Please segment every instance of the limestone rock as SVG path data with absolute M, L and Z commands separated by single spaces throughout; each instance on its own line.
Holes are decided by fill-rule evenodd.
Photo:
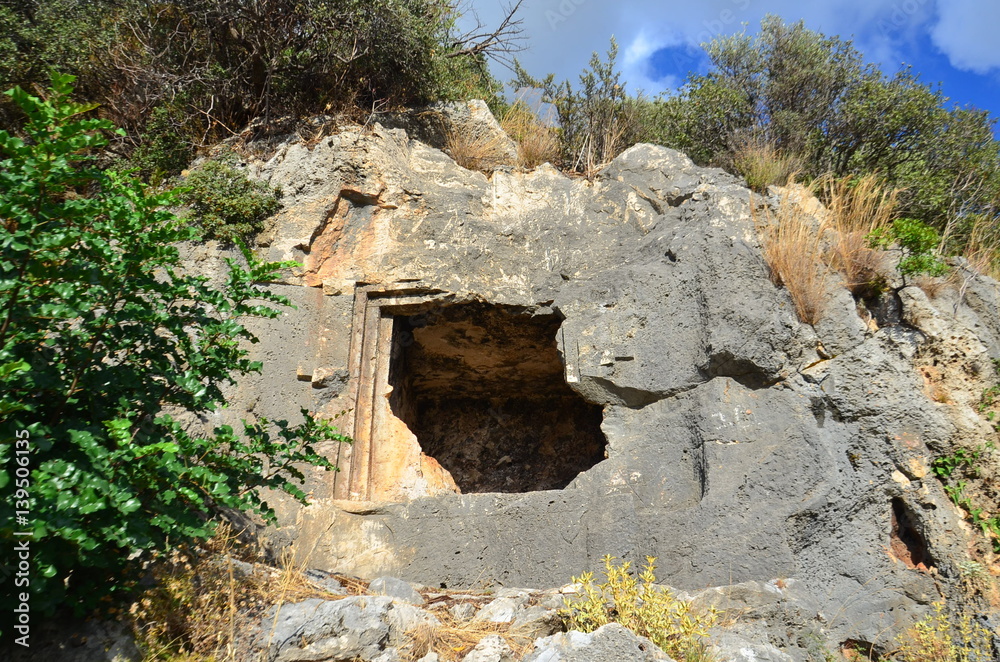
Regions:
M 784 653 L 771 644 L 752 641 L 733 633 L 723 633 L 714 639 L 714 649 L 717 659 L 729 662 L 795 662 L 792 657 Z
M 330 601 L 311 599 L 298 603 L 280 606 L 276 622 L 272 613 L 265 617 L 255 640 L 256 648 L 261 651 L 269 662 L 300 662 L 359 658 L 370 661 L 381 653 L 389 640 L 389 625 L 384 621 L 391 606 L 391 598 L 369 596 Z
M 374 595 L 383 595 L 410 603 L 419 605 L 424 603 L 424 599 L 409 583 L 394 577 L 383 576 L 372 580 L 369 586 L 369 592 Z
M 475 616 L 475 620 L 492 622 L 497 623 L 509 623 L 513 622 L 521 609 L 524 602 L 523 598 L 520 599 L 511 597 L 498 597 L 480 609 Z
M 591 633 L 586 634 L 576 631 L 557 634 L 536 641 L 533 651 L 525 658 L 525 662 L 637 662 L 672 661 L 672 659 L 645 637 L 638 636 L 617 623 L 610 623 Z
M 529 607 L 518 613 L 512 625 L 512 629 L 532 638 L 546 637 L 559 631 L 563 628 L 562 620 L 555 609 L 547 609 L 542 606 Z
M 494 634 L 487 636 L 480 640 L 470 653 L 463 658 L 463 662 L 513 662 L 515 659 L 513 651 L 503 638 L 499 635 Z
M 247 322 L 262 341 L 250 349 L 265 371 L 228 388 L 233 406 L 212 414 L 206 425 L 238 424 L 249 416 L 286 419 L 302 406 L 331 416 L 348 411 L 337 423 L 356 443 L 324 449 L 343 466 L 337 475 L 309 475 L 314 507 L 276 500 L 281 528 L 267 532 L 271 548 L 308 548 L 313 565 L 363 577 L 391 576 L 444 589 L 480 585 L 554 587 L 585 570 L 599 570 L 605 553 L 641 565 L 645 555 L 658 557 L 658 580 L 682 590 L 719 589 L 729 604 L 747 603 L 753 622 L 768 623 L 768 641 L 798 661 L 808 659 L 799 634 L 820 626 L 828 642 L 890 640 L 925 615 L 935 590 L 964 601 L 960 568 L 974 540 L 930 468 L 934 458 L 963 444 L 973 450 L 993 433 L 973 405 L 993 375 L 990 359 L 1000 357 L 998 284 L 976 276 L 933 297 L 907 287 L 893 301 L 903 323 L 876 328 L 864 322 L 850 293 L 832 283 L 825 319 L 813 327 L 798 321 L 788 291 L 771 281 L 754 221 L 763 201 L 724 171 L 699 167 L 678 151 L 650 145 L 632 146 L 589 181 L 543 167 L 529 173 L 497 170 L 489 177 L 466 169 L 388 119 L 382 127 L 345 129 L 312 145 L 291 138 L 247 171 L 285 190 L 284 207 L 271 221 L 260 251 L 270 259 L 300 262 L 270 286 L 297 304 L 278 319 Z M 513 622 L 526 607 L 500 594 L 478 617 Z M 191 260 L 206 276 L 222 274 L 210 247 L 194 247 Z M 561 596 L 551 592 L 535 603 L 558 609 Z M 1000 458 L 988 457 L 984 469 L 1000 472 Z
M 464 621 L 472 619 L 476 612 L 476 609 L 474 605 L 470 603 L 456 603 L 449 608 L 449 611 L 453 618 L 458 621 Z

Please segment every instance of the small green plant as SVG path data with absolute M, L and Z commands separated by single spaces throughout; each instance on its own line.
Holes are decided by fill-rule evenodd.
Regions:
M 990 540 L 995 553 L 1000 553 L 1000 515 L 989 516 L 985 509 L 977 506 L 965 492 L 968 485 L 967 481 L 960 481 L 952 485 L 945 485 L 944 490 L 951 500 L 968 514 L 970 521 L 980 529 L 986 538 Z
M 976 621 L 973 615 L 967 612 L 950 614 L 946 611 L 944 601 L 934 603 L 933 613 L 917 623 L 897 639 L 895 651 L 888 657 L 895 662 L 988 662 L 993 660 L 992 649 L 992 636 L 989 630 Z
M 940 258 L 936 250 L 941 241 L 938 231 L 919 220 L 911 218 L 898 218 L 891 225 L 875 230 L 868 236 L 871 247 L 886 250 L 895 247 L 901 254 L 897 267 L 900 274 L 905 277 L 923 274 L 931 276 L 941 276 L 948 272 L 948 267 Z
M 967 467 L 971 476 L 979 477 L 980 470 L 978 463 L 982 456 L 995 448 L 991 442 L 979 446 L 974 452 L 961 448 L 956 449 L 953 454 L 940 457 L 934 460 L 931 467 L 934 474 L 943 479 L 950 477 L 957 468 Z
M 717 613 L 713 608 L 703 613 L 696 613 L 689 602 L 676 598 L 668 588 L 655 584 L 655 557 L 646 557 L 646 565 L 638 577 L 630 573 L 631 564 L 627 560 L 617 567 L 612 556 L 603 557 L 606 581 L 597 584 L 591 571 L 571 580 L 581 585 L 582 595 L 576 600 L 565 599 L 565 607 L 561 612 L 568 629 L 591 632 L 611 622 L 616 622 L 637 634 L 648 638 L 670 656 L 679 661 L 694 662 L 708 659 L 705 641 L 709 630 L 717 620 Z
M 202 229 L 204 238 L 229 242 L 239 239 L 247 240 L 262 230 L 264 220 L 278 211 L 282 195 L 281 188 L 270 188 L 266 184 L 250 180 L 239 166 L 239 158 L 234 152 L 228 151 L 192 171 L 185 180 L 179 198 L 191 208 L 187 220 Z

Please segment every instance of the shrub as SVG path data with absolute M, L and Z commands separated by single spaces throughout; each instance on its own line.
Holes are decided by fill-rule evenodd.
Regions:
M 827 271 L 823 258 L 820 238 L 823 228 L 803 209 L 802 202 L 796 197 L 805 194 L 801 189 L 796 195 L 790 185 L 782 196 L 776 214 L 765 206 L 764 217 L 755 219 L 762 242 L 763 253 L 774 283 L 786 287 L 792 299 L 798 318 L 808 324 L 814 324 L 822 318 L 826 303 Z
M 604 556 L 606 581 L 597 584 L 591 571 L 572 578 L 572 582 L 582 585 L 583 596 L 576 600 L 565 599 L 565 607 L 562 613 L 568 629 L 591 632 L 611 622 L 617 622 L 638 635 L 646 637 L 676 660 L 693 662 L 707 658 L 705 639 L 718 618 L 715 609 L 700 614 L 695 612 L 689 602 L 676 598 L 668 588 L 655 583 L 655 558 L 646 556 L 646 565 L 638 577 L 630 573 L 630 563 L 626 561 L 618 567 L 611 556 Z
M 180 193 L 180 199 L 191 207 L 187 219 L 202 229 L 206 238 L 229 242 L 239 239 L 246 240 L 263 230 L 263 222 L 280 208 L 280 199 L 282 195 L 280 188 L 270 188 L 264 183 L 251 181 L 238 166 L 239 161 L 235 152 L 227 151 L 217 158 L 207 162 L 189 174 Z
M 542 101 L 555 105 L 559 126 L 559 140 L 563 167 L 592 175 L 620 153 L 638 141 L 642 127 L 643 100 L 630 97 L 625 90 L 625 83 L 616 67 L 618 47 L 613 37 L 604 61 L 596 51 L 592 56 L 589 65 L 580 75 L 580 89 L 575 89 L 567 80 L 557 85 L 552 74 L 541 80 L 535 79 L 519 66 L 515 65 L 516 79 L 511 83 L 516 89 L 533 88 L 542 90 Z
M 990 631 L 978 622 L 970 613 L 966 612 L 951 616 L 946 611 L 944 602 L 936 602 L 933 607 L 933 613 L 917 623 L 902 636 L 898 637 L 896 650 L 889 655 L 894 662 L 988 662 L 994 659 L 992 652 L 993 637 Z
M 908 218 L 901 218 L 894 221 L 892 225 L 875 231 L 870 236 L 871 246 L 886 249 L 895 249 L 901 253 L 897 266 L 899 273 L 904 277 L 922 274 L 937 276 L 946 274 L 949 268 L 940 258 L 937 253 L 940 237 L 937 230 L 916 219 Z
M 226 425 L 204 434 L 182 422 L 224 407 L 223 387 L 262 367 L 249 359 L 246 345 L 257 340 L 240 322 L 246 317 L 275 318 L 286 299 L 256 285 L 273 278 L 281 264 L 259 262 L 244 248 L 245 268 L 231 259 L 228 280 L 216 289 L 206 279 L 184 274 L 176 244 L 196 234 L 163 208 L 177 203 L 173 193 L 152 193 L 136 179 L 100 170 L 93 165 L 111 127 L 107 121 L 80 118 L 90 107 L 70 102 L 73 76 L 53 75 L 52 90 L 44 101 L 16 88 L 7 94 L 28 114 L 24 141 L 0 130 L 0 437 L 0 487 L 15 487 L 14 497 L 0 501 L 0 562 L 12 568 L 15 532 L 30 533 L 31 551 L 31 613 L 46 614 L 62 607 L 85 613 L 113 593 L 131 589 L 141 564 L 157 552 L 210 537 L 216 525 L 211 517 L 221 510 L 250 511 L 272 520 L 275 514 L 259 490 L 282 491 L 305 503 L 303 467 L 334 468 L 313 446 L 322 441 L 346 441 L 327 423 L 304 413 L 300 426 L 260 419 L 238 433 Z M 4 613 L 12 614 L 13 585 L 8 582 L 0 600 Z M 15 438 L 19 464 L 14 472 Z
M 124 164 L 128 167 L 135 169 L 138 176 L 156 187 L 166 179 L 179 174 L 190 162 L 194 155 L 194 148 L 183 127 L 184 119 L 178 112 L 162 106 L 154 109 L 139 139 L 139 144 Z

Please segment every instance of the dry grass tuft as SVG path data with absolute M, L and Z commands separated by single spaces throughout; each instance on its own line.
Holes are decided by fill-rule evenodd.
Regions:
M 830 265 L 844 275 L 846 287 L 858 298 L 868 298 L 878 293 L 884 281 L 885 261 L 884 253 L 871 247 L 868 238 L 871 233 L 889 226 L 895 218 L 899 190 L 885 188 L 876 175 L 870 174 L 855 179 L 837 179 L 831 176 L 821 178 L 815 182 L 815 186 L 829 213 L 829 228 L 835 231 L 829 257 Z
M 804 162 L 796 155 L 785 153 L 775 147 L 773 143 L 757 138 L 752 138 L 744 141 L 733 150 L 732 165 L 746 180 L 750 189 L 764 193 L 769 185 L 782 185 L 789 181 L 801 168 Z
M 994 223 L 987 217 L 978 215 L 973 221 L 963 252 L 963 256 L 969 262 L 969 267 L 977 273 L 1000 280 L 1000 231 Z
M 547 162 L 552 163 L 558 161 L 560 150 L 556 129 L 543 125 L 535 114 L 523 100 L 518 100 L 507 110 L 499 120 L 502 128 L 518 144 L 518 157 L 520 166 L 528 169 L 532 169 Z
M 471 135 L 470 133 L 458 130 L 449 130 L 446 134 L 444 151 L 459 165 L 469 170 L 476 170 L 488 174 L 492 172 L 497 165 L 508 158 L 505 151 L 501 147 L 507 137 L 503 134 L 488 137 Z
M 813 217 L 804 210 L 802 201 L 798 199 L 793 186 L 788 186 L 783 194 L 776 214 L 765 206 L 763 218 L 755 214 L 755 222 L 762 240 L 764 256 L 770 270 L 773 282 L 787 289 L 792 299 L 799 319 L 806 324 L 814 324 L 821 319 L 825 311 L 828 272 L 824 264 L 820 239 L 823 229 Z
M 454 662 L 462 659 L 484 638 L 491 635 L 500 635 L 514 652 L 516 659 L 522 659 L 531 649 L 534 641 L 531 636 L 514 628 L 510 624 L 471 620 L 458 622 L 447 610 L 433 612 L 440 622 L 440 625 L 423 624 L 409 634 L 411 641 L 400 650 L 406 661 L 416 660 L 433 651 L 444 662 Z

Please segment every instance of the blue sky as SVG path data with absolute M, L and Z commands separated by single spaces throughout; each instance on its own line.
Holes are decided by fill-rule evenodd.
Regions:
M 808 28 L 852 40 L 869 61 L 879 64 L 885 73 L 894 73 L 904 62 L 911 65 L 925 83 L 941 83 L 943 91 L 954 103 L 982 108 L 1000 119 L 1000 0 L 829 0 L 806 4 L 800 0 L 525 0 L 521 10 L 526 49 L 517 55 L 522 64 L 537 77 L 550 73 L 575 81 L 594 50 L 605 52 L 612 34 L 620 44 L 619 64 L 632 91 L 641 89 L 653 95 L 676 88 L 690 71 L 705 71 L 708 63 L 699 45 L 715 36 L 739 32 L 746 23 L 748 32 L 755 33 L 763 16 L 773 12 L 788 21 L 803 20 Z M 467 23 L 475 13 L 483 23 L 496 24 L 508 0 L 470 0 L 464 4 Z M 508 81 L 512 74 L 496 67 L 497 75 Z

